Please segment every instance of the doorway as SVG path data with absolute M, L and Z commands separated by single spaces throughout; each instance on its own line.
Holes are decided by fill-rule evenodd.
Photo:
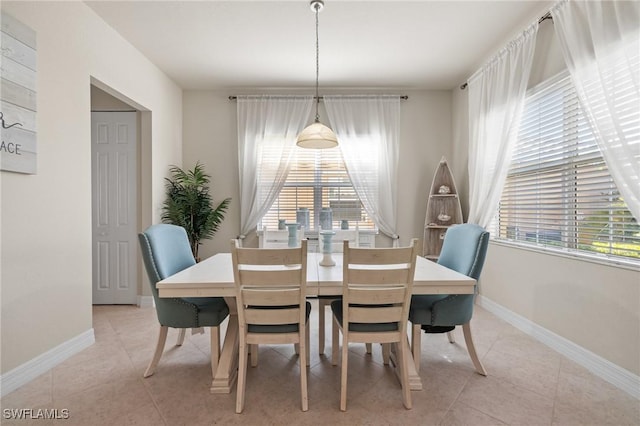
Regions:
M 114 98 L 111 99 L 122 104 L 119 110 L 94 111 L 94 93 L 99 97 L 107 94 L 92 86 L 91 138 L 92 178 L 92 304 L 136 304 L 138 296 L 137 234 L 138 228 L 138 154 L 139 148 L 138 113 L 130 107 Z

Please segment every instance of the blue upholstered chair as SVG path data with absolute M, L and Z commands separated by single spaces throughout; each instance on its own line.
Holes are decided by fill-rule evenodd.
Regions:
M 164 348 L 169 327 L 181 329 L 177 345 L 182 345 L 186 329 L 190 328 L 211 327 L 211 353 L 212 375 L 215 375 L 215 369 L 218 363 L 220 348 L 220 336 L 219 325 L 229 314 L 228 308 L 223 298 L 159 298 L 156 283 L 195 264 L 186 232 L 182 227 L 166 224 L 158 224 L 151 226 L 138 235 L 143 259 L 151 285 L 151 289 L 155 302 L 157 315 L 160 325 L 160 331 L 154 356 L 143 376 L 148 377 L 152 375 L 162 355 Z
M 473 310 L 475 294 L 467 295 L 421 295 L 412 297 L 409 319 L 413 325 L 412 336 L 412 346 L 413 356 L 416 363 L 416 371 L 420 368 L 421 338 L 421 329 L 428 333 L 448 333 L 450 342 L 454 343 L 453 336 L 450 332 L 458 325 L 462 325 L 465 340 L 469 354 L 478 373 L 486 377 L 486 372 L 478 357 L 473 343 L 470 326 Z M 440 264 L 477 280 L 480 276 L 485 259 L 490 234 L 483 228 L 474 224 L 461 224 L 453 226 L 447 230 L 438 262 Z

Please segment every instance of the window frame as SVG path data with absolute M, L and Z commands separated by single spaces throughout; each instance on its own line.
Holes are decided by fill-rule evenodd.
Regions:
M 613 255 L 609 253 L 601 253 L 585 250 L 579 248 L 579 228 L 578 224 L 580 220 L 577 204 L 573 204 L 574 210 L 568 219 L 563 219 L 559 227 L 568 229 L 569 238 L 560 246 L 539 243 L 539 235 L 533 243 L 522 239 L 509 238 L 507 229 L 509 225 L 502 226 L 500 217 L 503 197 L 507 189 L 506 184 L 496 214 L 490 226 L 492 242 L 499 245 L 550 255 L 558 256 L 612 266 L 617 266 L 634 270 L 640 270 L 640 259 Z M 562 110 L 562 125 L 563 147 L 562 152 L 566 154 L 562 160 L 566 166 L 555 169 L 567 174 L 561 177 L 563 182 L 573 181 L 573 190 L 563 189 L 562 194 L 568 194 L 569 204 L 573 203 L 582 196 L 577 187 L 579 167 L 586 160 L 577 158 L 576 142 L 566 139 L 567 130 L 570 126 L 577 128 L 579 124 L 578 116 L 567 117 L 567 113 L 575 110 L 567 110 L 563 99 Z M 569 71 L 565 70 L 544 81 L 527 91 L 526 99 L 533 97 L 569 77 Z M 538 163 L 533 170 L 543 170 L 550 167 Z M 514 158 L 510 161 L 507 182 L 512 172 L 512 166 L 515 156 L 514 148 Z M 599 157 L 605 165 L 601 152 L 598 147 Z M 509 223 L 509 219 L 514 220 L 512 215 L 503 221 Z M 505 228 L 502 236 L 500 228 Z M 536 218 L 535 224 L 541 224 Z M 607 174 L 611 175 L 607 167 Z M 555 92 L 560 95 L 564 92 Z M 576 110 L 581 110 L 579 105 Z M 562 211 L 558 208 L 558 212 Z
M 361 215 L 367 216 L 367 221 L 357 221 L 360 234 L 376 234 L 379 232 L 377 227 L 371 218 L 370 219 L 356 193 L 347 171 L 346 166 L 339 147 L 321 150 L 309 150 L 304 148 L 296 147 L 295 152 L 291 161 L 291 166 L 289 174 L 280 192 L 282 193 L 286 188 L 310 188 L 313 193 L 313 206 L 308 207 L 313 214 L 311 214 L 309 220 L 315 227 L 305 229 L 305 234 L 310 235 L 316 235 L 319 231 L 320 209 L 330 203 L 331 199 L 324 200 L 325 196 L 324 193 L 334 188 L 346 188 L 353 192 L 356 199 L 360 204 Z M 341 164 L 341 169 L 340 173 L 344 172 L 348 181 L 323 181 L 323 175 L 329 171 L 324 171 L 319 164 L 322 162 L 322 152 L 326 152 L 330 150 L 336 150 L 332 152 L 338 153 L 335 160 L 339 160 Z M 289 182 L 291 172 L 294 168 L 299 160 L 298 153 L 306 154 L 306 151 L 314 152 L 314 171 L 308 175 L 313 176 L 313 181 L 306 182 L 303 180 Z M 279 201 L 281 195 L 279 194 L 274 203 L 258 222 L 258 227 L 257 231 L 261 233 L 265 226 L 264 222 L 264 218 L 271 213 L 273 208 Z M 336 219 L 334 211 L 333 229 L 337 229 L 335 223 L 340 221 L 340 219 Z M 349 220 L 350 229 L 355 229 L 355 221 Z M 270 223 L 268 226 L 271 229 L 274 225 Z M 296 207 L 307 207 L 305 206 L 298 206 L 296 201 Z

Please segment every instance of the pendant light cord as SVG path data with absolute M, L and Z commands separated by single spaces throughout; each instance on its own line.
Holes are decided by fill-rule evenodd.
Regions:
M 318 109 L 320 100 L 319 95 L 319 20 L 318 16 L 320 8 L 320 4 L 315 4 L 316 31 L 316 111 L 315 122 L 318 123 L 320 122 Z

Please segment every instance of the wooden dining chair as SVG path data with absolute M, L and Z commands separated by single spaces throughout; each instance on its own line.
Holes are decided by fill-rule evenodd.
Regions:
M 348 346 L 350 342 L 394 344 L 396 349 L 404 406 L 408 409 L 412 408 L 412 404 L 408 378 L 407 360 L 409 356 L 408 351 L 407 329 L 408 315 L 415 271 L 416 257 L 420 248 L 419 240 L 413 239 L 409 247 L 389 248 L 350 248 L 348 242 L 344 242 L 343 279 L 343 298 L 330 303 L 333 314 L 333 335 L 332 362 L 337 361 L 339 340 L 338 328 L 343 334 L 342 353 L 340 410 L 346 411 L 348 364 Z
M 307 372 L 309 337 L 309 319 L 311 304 L 306 299 L 307 255 L 307 239 L 301 241 L 300 247 L 268 249 L 252 248 L 240 248 L 236 239 L 231 241 L 231 248 L 236 294 L 239 329 L 239 363 L 237 389 L 236 412 L 241 413 L 244 407 L 248 352 L 250 344 L 252 353 L 257 350 L 259 344 L 283 344 L 292 343 L 297 346 L 299 354 L 301 401 L 302 411 L 308 411 Z

